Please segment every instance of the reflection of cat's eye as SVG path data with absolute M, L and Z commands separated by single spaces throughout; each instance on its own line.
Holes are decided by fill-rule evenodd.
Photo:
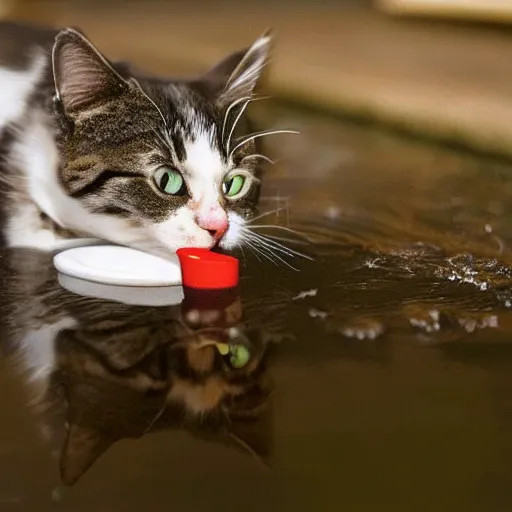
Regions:
M 230 361 L 231 365 L 235 368 L 242 368 L 247 365 L 250 359 L 250 353 L 248 349 L 243 345 L 230 345 Z
M 183 177 L 178 171 L 170 167 L 162 166 L 155 171 L 153 175 L 154 180 L 160 190 L 168 194 L 180 196 L 186 194 L 187 190 Z
M 224 194 L 228 197 L 232 198 L 238 195 L 243 191 L 244 185 L 246 181 L 246 176 L 238 174 L 236 175 L 231 175 L 226 178 L 223 183 L 222 189 Z
M 216 346 L 219 353 L 228 359 L 230 364 L 234 368 L 239 369 L 245 367 L 248 363 L 250 359 L 251 355 L 247 347 L 241 344 L 233 344 L 217 343 Z

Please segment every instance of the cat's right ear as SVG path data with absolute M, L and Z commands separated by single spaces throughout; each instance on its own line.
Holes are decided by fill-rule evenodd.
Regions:
M 265 67 L 268 62 L 272 45 L 273 35 L 271 31 L 267 30 L 264 34 L 255 41 L 252 46 L 247 49 L 235 53 L 227 57 L 211 70 L 203 77 L 203 81 L 209 85 L 218 104 L 222 107 L 226 107 L 233 102 L 245 98 L 251 98 L 263 74 Z
M 76 30 L 69 28 L 58 33 L 54 43 L 52 55 L 53 71 L 56 93 L 56 100 L 65 114 L 71 116 L 82 110 L 93 107 L 116 98 L 123 94 L 129 87 L 128 83 L 117 73 L 103 56 L 90 42 L 86 37 Z

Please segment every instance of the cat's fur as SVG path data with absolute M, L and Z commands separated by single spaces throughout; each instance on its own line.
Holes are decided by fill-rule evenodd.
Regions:
M 74 484 L 115 441 L 127 438 L 136 438 L 155 431 L 184 429 L 201 438 L 243 448 L 266 462 L 272 453 L 272 410 L 270 396 L 272 385 L 266 365 L 269 341 L 260 323 L 254 328 L 240 318 L 240 303 L 229 297 L 213 330 L 208 309 L 194 319 L 194 323 L 187 321 L 187 306 L 142 307 L 77 296 L 63 289 L 58 282 L 50 253 L 26 249 L 12 249 L 0 258 L 0 284 L 3 290 L 0 300 L 0 347 L 6 350 L 28 386 L 41 433 L 58 455 L 64 484 Z M 218 341 L 225 342 L 234 327 L 251 345 L 251 359 L 243 369 L 236 369 L 229 365 L 213 345 Z
M 247 103 L 252 97 L 268 58 L 271 40 L 270 34 L 263 35 L 249 49 L 230 55 L 201 78 L 179 81 L 144 75 L 125 63 L 111 63 L 79 32 L 72 29 L 57 30 L 30 27 L 8 22 L 0 22 L 0 176 L 3 188 L 4 242 L 10 246 L 54 250 L 69 245 L 69 240 L 78 237 L 98 238 L 165 256 L 183 246 L 234 248 L 242 242 L 241 226 L 256 212 L 260 186 L 256 143 L 248 135 L 249 126 L 245 114 Z M 187 193 L 181 196 L 165 195 L 155 184 L 153 173 L 161 164 L 177 169 L 186 181 Z M 252 186 L 243 197 L 232 201 L 222 193 L 223 178 L 237 168 Z

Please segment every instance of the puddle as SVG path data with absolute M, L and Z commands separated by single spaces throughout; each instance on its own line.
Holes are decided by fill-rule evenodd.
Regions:
M 0 444 L 0 509 L 52 511 L 57 505 L 71 511 L 160 509 L 162 501 L 179 510 L 410 510 L 502 511 L 512 508 L 511 430 L 512 336 L 512 167 L 330 121 L 306 117 L 274 105 L 258 115 L 279 120 L 278 127 L 301 129 L 301 138 L 269 139 L 269 155 L 280 162 L 268 171 L 261 212 L 277 211 L 259 220 L 257 231 L 314 258 L 314 262 L 277 249 L 269 260 L 245 250 L 239 294 L 196 304 L 190 296 L 182 305 L 153 307 L 137 306 L 75 295 L 60 286 L 49 257 L 32 251 L 3 251 L 0 258 L 3 359 L 0 368 L 2 422 Z

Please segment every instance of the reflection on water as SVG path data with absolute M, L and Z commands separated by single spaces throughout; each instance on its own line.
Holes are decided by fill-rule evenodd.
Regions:
M 430 510 L 501 511 L 512 507 L 512 410 L 509 396 L 512 383 L 512 262 L 510 257 L 512 173 L 506 164 L 491 162 L 335 122 L 315 119 L 273 106 L 258 115 L 276 117 L 278 127 L 299 127 L 302 137 L 270 140 L 269 155 L 280 161 L 269 170 L 262 212 L 277 211 L 259 220 L 257 231 L 274 236 L 290 247 L 315 257 L 314 261 L 276 253 L 293 267 L 245 250 L 239 294 L 222 294 L 209 299 L 188 295 L 180 304 L 150 307 L 76 295 L 60 287 L 49 257 L 32 251 L 4 251 L 0 260 L 2 281 L 2 341 L 6 357 L 0 368 L 0 406 L 4 412 L 0 445 L 0 504 L 19 510 L 52 510 L 57 499 L 72 510 L 157 510 L 163 502 L 180 510 L 338 510 Z M 76 484 L 62 491 L 60 481 Z
M 58 452 L 61 476 L 65 484 L 75 484 L 96 460 L 115 442 L 125 438 L 135 438 L 164 429 L 183 428 L 202 438 L 215 438 L 236 445 L 263 460 L 268 458 L 271 448 L 268 399 L 271 393 L 271 386 L 264 362 L 267 344 L 259 330 L 247 329 L 242 325 L 241 300 L 236 291 L 202 292 L 187 291 L 183 301 L 178 300 L 176 306 L 146 307 L 107 301 L 73 294 L 60 287 L 50 256 L 41 252 L 17 250 L 5 255 L 3 272 L 7 299 L 4 307 L 8 323 L 4 326 L 12 353 L 30 386 L 33 407 L 38 416 L 39 427 Z M 170 288 L 169 297 L 176 296 Z

